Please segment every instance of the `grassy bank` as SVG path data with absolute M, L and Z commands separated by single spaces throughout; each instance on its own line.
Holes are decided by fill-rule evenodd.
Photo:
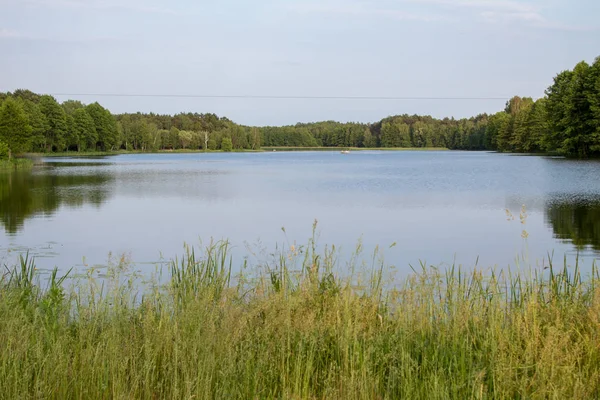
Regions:
M 214 243 L 197 252 L 191 250 L 171 264 L 172 281 L 166 286 L 155 285 L 141 294 L 132 279 L 128 279 L 124 263 L 113 267 L 104 283 L 93 281 L 94 272 L 66 292 L 55 273 L 44 290 L 35 284 L 34 264 L 26 259 L 4 276 L 0 293 L 0 390 L 3 398 L 44 398 L 255 399 L 262 398 L 325 399 L 433 399 L 598 398 L 600 392 L 600 280 L 596 268 L 591 277 L 583 279 L 577 268 L 528 272 L 439 270 L 432 268 L 419 269 L 394 290 L 383 290 L 388 270 L 374 255 L 372 265 L 352 267 L 350 276 L 344 279 L 333 276 L 334 252 L 317 254 L 311 241 L 307 247 L 286 249 L 273 264 L 258 271 L 245 271 L 243 276 L 232 277 L 227 243 Z
M 33 167 L 33 161 L 29 159 L 25 158 L 14 158 L 11 160 L 0 160 L 0 171 L 8 171 L 18 169 L 29 169 Z

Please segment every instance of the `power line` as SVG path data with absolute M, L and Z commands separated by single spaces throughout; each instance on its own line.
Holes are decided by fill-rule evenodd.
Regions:
M 222 95 L 180 94 L 137 94 L 115 93 L 50 93 L 51 95 L 56 96 L 101 97 L 144 97 L 167 98 L 194 98 L 217 99 L 269 99 L 282 100 L 286 99 L 309 100 L 371 100 L 394 101 L 416 100 L 455 101 L 496 101 L 500 100 L 505 101 L 511 97 L 462 97 L 458 96 L 450 97 L 437 97 L 417 96 L 413 97 L 379 96 L 300 96 L 290 95 L 286 96 L 278 95 Z

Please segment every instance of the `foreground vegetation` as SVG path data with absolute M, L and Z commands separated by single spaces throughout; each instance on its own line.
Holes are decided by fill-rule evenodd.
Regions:
M 85 105 L 78 101 L 68 100 L 60 104 L 52 96 L 36 94 L 28 90 L 17 90 L 13 93 L 0 93 L 0 141 L 7 143 L 14 153 L 31 151 L 47 153 L 69 151 L 143 151 L 200 149 L 230 151 L 238 149 L 257 150 L 262 147 L 293 147 L 418 148 L 437 147 L 468 150 L 491 150 L 532 153 L 543 152 L 582 158 L 600 156 L 600 58 L 590 65 L 582 61 L 571 71 L 560 71 L 541 99 L 515 96 L 506 103 L 506 108 L 492 115 L 481 114 L 471 118 L 454 119 L 450 118 L 437 119 L 430 116 L 406 115 L 391 116 L 374 123 L 343 123 L 328 121 L 279 127 L 272 126 L 254 127 L 239 125 L 228 119 L 211 114 L 183 113 L 174 116 L 142 113 L 113 115 L 97 102 Z
M 369 266 L 353 263 L 346 278 L 335 276 L 335 252 L 331 249 L 318 253 L 312 239 L 306 248 L 289 247 L 277 259 L 252 273 L 243 268 L 242 275 L 233 277 L 227 242 L 212 243 L 198 253 L 190 248 L 182 259 L 171 262 L 169 284 L 146 284 L 142 292 L 123 260 L 110 268 L 106 281 L 94 281 L 95 271 L 89 271 L 87 278 L 72 283 L 52 272 L 45 290 L 36 285 L 34 262 L 22 257 L 21 264 L 4 275 L 0 290 L 0 393 L 7 398 L 243 398 L 380 399 L 415 398 L 431 399 L 598 398 L 600 394 L 600 277 L 596 268 L 584 280 L 577 267 L 557 270 L 550 264 L 545 271 L 467 271 L 455 268 L 444 271 L 423 266 L 398 286 L 391 287 L 383 262 L 375 253 Z

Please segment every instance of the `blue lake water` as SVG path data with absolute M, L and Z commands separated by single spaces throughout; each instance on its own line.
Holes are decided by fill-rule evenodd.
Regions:
M 57 266 L 62 269 L 106 264 L 110 255 L 127 255 L 140 269 L 183 254 L 183 244 L 225 238 L 234 246 L 235 263 L 240 264 L 247 255 L 250 263 L 260 264 L 275 247 L 306 243 L 311 234 L 313 220 L 318 220 L 319 243 L 339 246 L 341 260 L 349 256 L 360 238 L 368 252 L 378 245 L 385 249 L 386 261 L 404 272 L 421 261 L 435 265 L 456 264 L 488 266 L 515 265 L 515 257 L 527 257 L 531 264 L 546 263 L 549 251 L 560 263 L 565 255 L 572 261 L 578 253 L 588 267 L 600 249 L 600 162 L 476 152 L 411 152 L 359 151 L 348 154 L 333 152 L 302 152 L 126 155 L 95 158 L 47 158 L 44 165 L 29 172 L 0 174 L 0 261 L 11 262 L 19 253 L 30 250 L 41 269 Z M 520 222 L 519 213 L 524 204 L 527 210 L 525 225 Z M 507 208 L 515 217 L 508 221 Z M 528 238 L 522 239 L 522 231 L 527 230 Z

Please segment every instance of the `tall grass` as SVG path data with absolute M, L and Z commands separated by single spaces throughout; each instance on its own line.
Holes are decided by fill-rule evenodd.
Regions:
M 344 278 L 335 275 L 335 249 L 318 252 L 313 239 L 304 247 L 289 246 L 274 263 L 233 276 L 228 242 L 214 242 L 198 250 L 188 248 L 183 257 L 170 263 L 170 283 L 149 285 L 141 292 L 122 262 L 114 267 L 104 282 L 88 278 L 69 285 L 54 271 L 43 285 L 36 278 L 34 261 L 23 256 L 20 265 L 6 270 L 0 289 L 0 398 L 115 399 L 148 398 L 289 399 L 531 399 L 587 399 L 600 397 L 600 277 L 595 265 L 590 276 L 583 277 L 578 266 L 525 271 L 466 269 L 453 267 L 443 271 L 423 265 L 395 288 L 385 279 L 387 268 L 375 254 L 370 265 L 353 264 Z
M 34 163 L 30 160 L 26 158 L 14 158 L 11 160 L 0 160 L 0 171 L 8 171 L 18 169 L 28 169 L 32 168 Z

